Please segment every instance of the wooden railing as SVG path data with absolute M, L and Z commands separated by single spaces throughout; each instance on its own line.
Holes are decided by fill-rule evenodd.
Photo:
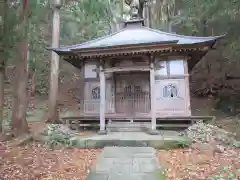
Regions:
M 117 112 L 122 113 L 128 113 L 126 114 L 133 113 L 148 113 L 150 110 L 150 103 L 149 94 L 148 92 L 132 93 L 126 95 L 126 93 L 120 93 L 116 93 L 116 106 Z
M 85 99 L 84 104 L 84 113 L 100 113 L 100 101 L 98 100 L 92 100 L 86 101 Z
M 85 100 L 84 103 L 84 113 L 100 113 L 100 100 Z M 113 113 L 115 110 L 115 103 L 113 98 L 112 98 L 108 100 L 107 99 L 105 104 L 106 106 L 106 113 Z

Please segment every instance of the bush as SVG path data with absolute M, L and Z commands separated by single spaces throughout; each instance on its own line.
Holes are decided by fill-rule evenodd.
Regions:
M 230 166 L 224 166 L 220 173 L 217 175 L 212 176 L 211 175 L 210 180 L 236 180 L 238 179 L 237 175 L 233 172 L 232 171 L 232 167 Z
M 61 146 L 60 147 L 64 146 L 65 147 L 69 147 L 73 146 L 71 139 L 74 135 L 73 134 L 68 128 L 63 125 L 59 124 L 50 124 L 49 123 L 48 128 L 47 137 L 48 135 L 47 145 L 49 145 L 49 147 L 53 149 L 53 148 L 57 147 Z
M 233 144 L 235 141 L 235 134 L 228 132 L 216 126 L 209 124 L 207 124 L 200 122 L 189 127 L 186 131 L 186 135 L 191 139 L 196 142 L 205 143 L 214 142 L 217 144 L 225 146 L 233 145 Z

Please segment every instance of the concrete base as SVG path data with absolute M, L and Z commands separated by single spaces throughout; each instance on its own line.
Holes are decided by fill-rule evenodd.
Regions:
M 148 132 L 148 134 L 153 135 L 158 135 L 159 133 L 156 129 L 154 130 L 150 129 Z
M 146 133 L 142 132 L 108 132 L 108 134 L 102 135 L 98 135 L 98 134 L 87 137 L 76 136 L 74 139 L 73 145 L 79 148 L 85 148 L 94 149 L 103 148 L 107 146 L 129 147 L 152 147 L 157 149 L 161 149 L 178 148 L 184 145 L 185 147 L 191 144 L 191 142 L 188 138 L 181 136 L 179 136 L 176 132 L 162 133 L 161 131 L 161 135 L 150 135 Z
M 100 135 L 106 135 L 107 133 L 107 131 L 105 130 L 99 130 L 98 133 Z

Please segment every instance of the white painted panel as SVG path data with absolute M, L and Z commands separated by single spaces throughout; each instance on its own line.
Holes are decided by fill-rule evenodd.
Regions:
M 183 79 L 166 79 L 164 80 L 157 80 L 156 83 L 156 93 L 155 91 L 156 97 L 156 113 L 168 116 L 182 115 L 186 115 L 186 111 L 185 107 L 186 103 L 185 90 L 185 83 Z M 164 95 L 164 88 L 166 91 L 165 87 L 171 86 L 171 85 L 176 87 L 177 89 L 177 96 L 171 97 L 171 95 L 167 97 L 166 96 L 170 94 L 165 92 L 165 98 Z
M 169 64 L 170 70 L 170 74 L 173 75 L 183 75 L 184 73 L 184 61 L 182 60 L 173 60 L 168 62 Z
M 96 78 L 97 77 L 97 73 L 95 71 L 97 67 L 96 64 L 85 64 L 85 68 L 84 75 L 85 73 L 84 77 L 87 78 Z
M 165 61 L 158 61 L 156 65 L 155 74 L 156 75 L 167 75 L 167 62 Z

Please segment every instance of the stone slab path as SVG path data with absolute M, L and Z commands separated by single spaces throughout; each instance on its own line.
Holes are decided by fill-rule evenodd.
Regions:
M 88 176 L 87 180 L 164 180 L 163 173 L 160 168 L 155 154 L 155 149 L 148 147 L 105 147 L 103 151 L 98 159 L 96 163 L 91 169 L 90 173 Z

